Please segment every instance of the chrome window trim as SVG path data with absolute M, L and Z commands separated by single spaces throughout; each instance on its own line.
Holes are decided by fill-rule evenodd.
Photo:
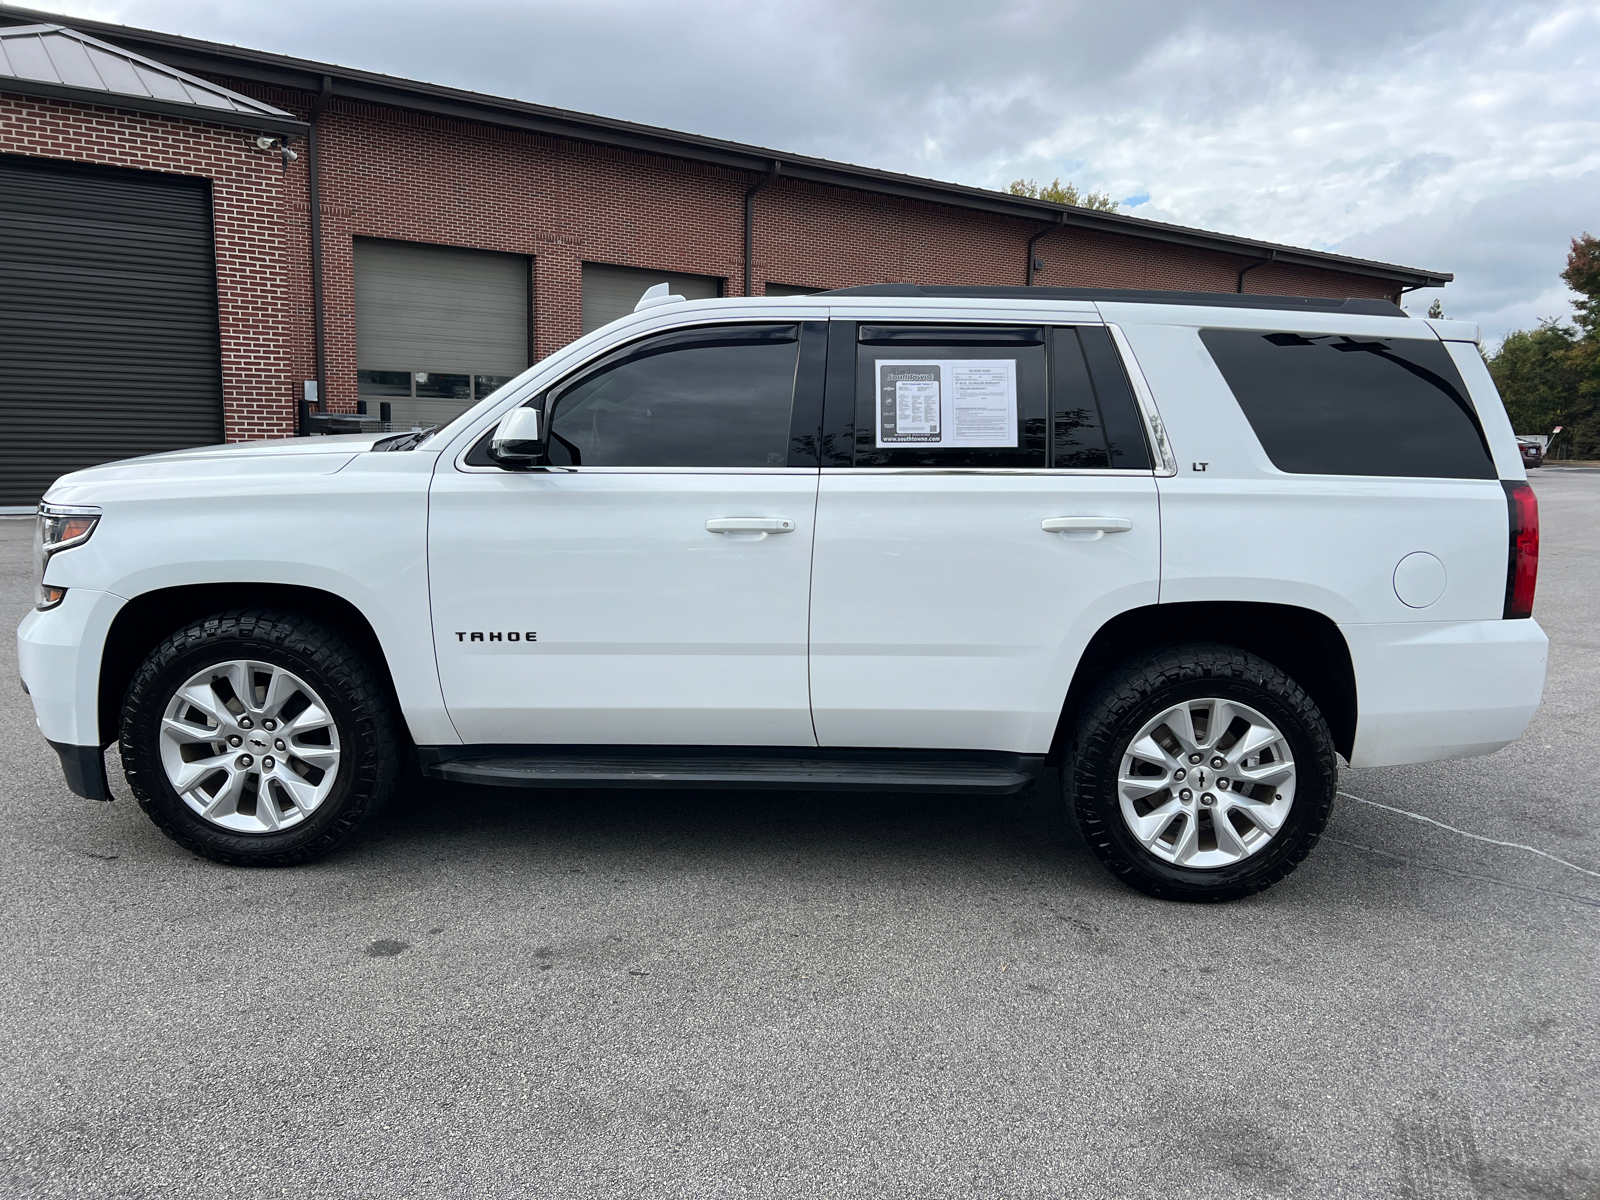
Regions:
M 481 466 L 457 463 L 459 472 L 473 474 L 536 475 L 558 475 L 578 473 L 599 474 L 704 475 L 786 475 L 802 476 L 814 475 L 819 471 L 818 467 L 765 466 L 737 467 L 626 466 L 575 466 L 529 467 L 515 469 L 496 466 Z
M 1153 472 L 1157 476 L 1172 477 L 1177 475 L 1177 461 L 1171 447 L 1151 389 L 1134 354 L 1130 343 L 1120 326 L 1107 321 L 1105 327 L 1110 333 L 1122 360 L 1152 442 L 1164 465 Z
M 1088 476 L 1134 478 L 1149 478 L 1154 473 L 1149 469 L 1101 468 L 1023 468 L 987 467 L 835 467 L 821 467 L 823 475 L 934 475 Z

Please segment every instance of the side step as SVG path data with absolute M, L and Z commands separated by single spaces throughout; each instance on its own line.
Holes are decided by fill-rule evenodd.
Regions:
M 676 754 L 583 754 L 564 749 L 559 753 L 505 753 L 427 761 L 431 756 L 424 750 L 423 771 L 430 777 L 461 783 L 527 788 L 611 788 L 634 787 L 721 789 L 787 789 L 1016 793 L 1032 784 L 1044 762 L 1044 757 L 1015 755 L 926 757 L 900 752 L 893 756 L 837 757 L 805 757 L 770 754 L 712 755 Z

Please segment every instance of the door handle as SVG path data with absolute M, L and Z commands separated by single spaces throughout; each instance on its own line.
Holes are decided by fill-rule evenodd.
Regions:
M 1066 516 L 1043 519 L 1041 529 L 1046 532 L 1069 535 L 1086 534 L 1091 535 L 1086 540 L 1097 540 L 1106 534 L 1130 531 L 1133 523 L 1128 518 L 1103 516 Z
M 708 519 L 705 526 L 708 532 L 723 534 L 753 533 L 765 535 L 791 532 L 796 528 L 793 520 L 781 518 L 730 517 Z

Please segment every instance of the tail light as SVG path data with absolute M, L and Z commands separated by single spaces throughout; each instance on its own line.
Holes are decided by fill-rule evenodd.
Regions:
M 1524 481 L 1503 481 L 1509 512 L 1509 544 L 1507 578 L 1503 618 L 1531 618 L 1537 576 L 1539 544 L 1539 524 L 1537 499 L 1533 489 Z

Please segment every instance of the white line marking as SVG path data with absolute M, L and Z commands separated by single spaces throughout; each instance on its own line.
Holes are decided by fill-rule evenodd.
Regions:
M 1552 854 L 1528 845 L 1495 839 L 1467 831 L 1417 813 L 1358 797 L 1340 790 L 1339 796 L 1436 826 L 1475 840 L 1499 846 L 1524 850 L 1585 874 L 1600 878 L 1600 872 L 1586 868 L 1559 858 Z

